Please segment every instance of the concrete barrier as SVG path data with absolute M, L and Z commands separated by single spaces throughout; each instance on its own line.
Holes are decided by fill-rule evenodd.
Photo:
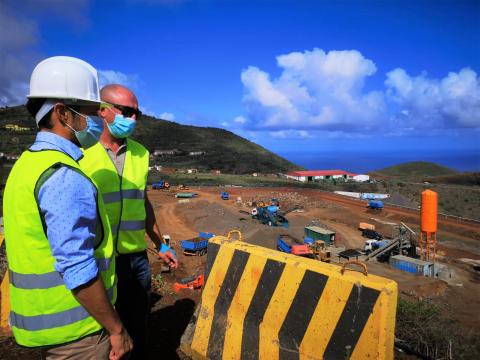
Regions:
M 2 279 L 0 286 L 0 334 L 4 335 L 8 335 L 10 332 L 10 328 L 8 320 L 10 310 L 9 293 L 9 278 L 8 269 L 5 269 L 5 274 L 0 274 Z M 5 247 L 4 240 L 4 235 L 0 233 L 0 247 Z
M 217 236 L 209 241 L 206 271 L 206 281 L 199 306 L 181 340 L 181 350 L 194 359 L 349 359 L 393 359 L 394 332 L 397 297 L 397 284 L 391 280 L 354 271 L 346 271 L 343 275 L 339 266 L 304 258 Z

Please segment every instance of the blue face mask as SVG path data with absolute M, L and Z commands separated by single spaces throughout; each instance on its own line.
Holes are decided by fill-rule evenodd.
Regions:
M 87 125 L 86 128 L 80 131 L 73 129 L 70 125 L 66 124 L 75 134 L 76 137 L 82 148 L 87 149 L 91 147 L 96 144 L 99 140 L 100 136 L 103 131 L 103 122 L 101 117 L 95 116 L 86 116 L 75 111 L 75 110 L 68 108 L 72 111 L 80 116 L 85 117 Z
M 136 121 L 131 118 L 125 117 L 121 114 L 116 114 L 114 121 L 110 124 L 107 123 L 107 126 L 111 134 L 116 138 L 125 138 L 131 135 L 134 130 L 136 125 Z

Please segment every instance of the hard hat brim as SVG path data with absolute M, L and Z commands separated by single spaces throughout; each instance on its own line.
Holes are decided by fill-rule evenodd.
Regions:
M 64 102 L 73 105 L 96 105 L 100 106 L 102 103 L 102 101 L 98 101 L 87 99 L 69 98 L 54 96 L 47 96 L 49 95 L 43 96 L 27 95 L 27 99 L 34 99 L 38 98 L 43 99 L 55 99 L 60 101 L 58 102 Z

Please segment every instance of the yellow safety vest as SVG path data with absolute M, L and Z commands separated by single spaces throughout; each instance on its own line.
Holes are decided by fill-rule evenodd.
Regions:
M 127 147 L 122 176 L 119 176 L 114 164 L 103 146 L 99 143 L 84 151 L 84 157 L 80 162 L 81 169 L 90 176 L 97 184 L 104 201 L 111 226 L 114 239 L 116 252 L 120 254 L 140 252 L 146 249 L 145 232 L 146 213 L 145 208 L 145 192 L 148 174 L 149 156 L 148 150 L 136 141 L 127 138 Z
M 42 151 L 25 151 L 15 164 L 8 178 L 4 194 L 4 224 L 10 283 L 9 287 L 11 308 L 10 323 L 16 341 L 21 345 L 31 347 L 61 344 L 79 339 L 103 328 L 75 298 L 70 290 L 65 285 L 62 277 L 54 268 L 55 260 L 46 233 L 46 229 L 39 210 L 37 195 L 43 181 L 58 167 L 67 166 L 88 178 L 79 168 L 78 164 L 69 156 L 57 150 L 46 150 Z M 111 302 L 115 302 L 116 294 L 113 240 L 102 199 L 97 196 L 97 212 L 100 220 L 97 225 L 97 234 L 94 253 L 101 276 Z

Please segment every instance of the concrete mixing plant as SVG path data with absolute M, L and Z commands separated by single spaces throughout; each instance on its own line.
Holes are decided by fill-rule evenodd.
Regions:
M 435 262 L 436 250 L 437 215 L 438 209 L 438 196 L 436 192 L 430 190 L 426 190 L 421 193 L 421 236 L 420 243 L 422 260 Z

